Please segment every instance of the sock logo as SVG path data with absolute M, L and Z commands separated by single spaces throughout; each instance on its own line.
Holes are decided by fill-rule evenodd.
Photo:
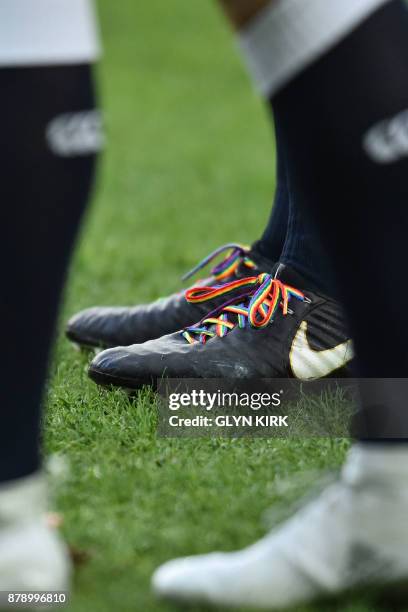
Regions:
M 81 155 L 89 155 L 97 152 L 103 147 L 104 139 L 102 120 L 101 112 L 95 109 L 93 110 L 62 114 L 52 119 L 47 126 L 46 131 L 46 137 L 50 150 L 56 155 L 63 157 L 71 157 Z
M 307 322 L 303 320 L 292 343 L 290 354 L 290 366 L 295 377 L 302 380 L 312 380 L 325 377 L 340 368 L 345 366 L 353 357 L 353 352 L 352 341 L 348 340 L 332 348 L 323 350 L 315 350 L 310 347 L 307 337 Z
M 408 156 L 408 109 L 391 118 L 386 119 L 372 127 L 363 137 L 363 147 L 367 154 L 374 162 L 382 164 L 389 164 L 395 162 L 404 157 Z

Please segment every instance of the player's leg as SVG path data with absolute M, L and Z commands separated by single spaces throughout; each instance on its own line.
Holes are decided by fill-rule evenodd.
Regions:
M 406 376 L 408 355 L 404 287 L 396 291 L 404 277 L 406 236 L 408 229 L 408 120 L 408 86 L 405 77 L 408 67 L 408 16 L 403 2 L 347 1 L 334 5 L 323 0 L 289 0 L 273 5 L 241 32 L 241 41 L 262 86 L 281 118 L 296 172 L 295 189 L 308 194 L 310 213 L 332 258 L 356 339 L 359 370 L 364 376 Z M 406 395 L 388 394 L 379 378 L 373 383 L 380 406 L 373 411 L 370 398 L 362 405 L 366 412 L 361 437 L 377 438 L 377 443 L 358 443 L 352 449 L 338 483 L 326 490 L 323 495 L 257 544 L 238 553 L 210 555 L 168 563 L 155 574 L 154 584 L 158 594 L 189 601 L 282 608 L 319 597 L 333 595 L 358 587 L 381 587 L 408 582 L 408 533 L 405 520 L 408 512 L 408 449 L 406 444 L 384 444 L 378 438 L 406 435 Z M 375 314 L 368 296 L 375 296 Z M 387 424 L 386 413 L 391 414 L 391 428 Z M 395 433 L 395 419 L 399 421 L 399 431 Z
M 47 502 L 44 477 L 41 471 L 40 432 L 40 412 L 47 366 L 59 300 L 71 249 L 91 185 L 95 155 L 101 144 L 100 119 L 96 110 L 90 64 L 96 51 L 86 20 L 89 8 L 86 2 L 59 3 L 55 13 L 49 2 L 37 2 L 32 12 L 14 1 L 2 3 L 0 25 L 0 114 L 2 125 L 2 146 L 0 152 L 0 198 L 2 210 L 2 238 L 0 247 L 3 291 L 0 309 L 2 325 L 1 382 L 0 475 L 0 590 L 42 590 L 65 588 L 68 566 L 63 546 L 44 520 L 44 510 Z
M 333 296 L 338 293 L 333 279 L 333 271 L 322 244 L 318 233 L 308 219 L 308 215 L 304 215 L 302 211 L 309 204 L 298 201 L 305 198 L 305 194 L 294 192 L 291 185 L 292 177 L 296 170 L 293 166 L 293 161 L 289 155 L 289 147 L 285 133 L 281 130 L 279 114 L 274 113 L 274 117 L 278 157 L 278 181 L 275 202 L 282 197 L 288 202 L 288 218 L 284 240 L 276 241 L 276 234 L 277 228 L 282 228 L 283 224 L 275 225 L 275 215 L 273 211 L 259 245 L 261 252 L 272 260 L 279 261 L 295 269 L 308 283 L 313 288 Z M 238 30 L 244 29 L 246 25 L 262 18 L 262 13 L 274 0 L 256 0 L 252 2 L 245 0 L 218 0 L 233 27 Z M 277 253 L 277 243 L 280 249 Z

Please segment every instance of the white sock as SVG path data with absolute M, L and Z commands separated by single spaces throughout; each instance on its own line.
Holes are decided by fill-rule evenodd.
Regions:
M 0 529 L 4 526 L 30 520 L 34 517 L 39 517 L 45 513 L 47 500 L 45 476 L 42 472 L 37 472 L 32 475 L 3 483 L 0 483 Z
M 390 0 L 275 0 L 252 19 L 239 33 L 239 43 L 250 71 L 261 93 L 266 96 L 270 96 L 285 85 L 308 66 L 334 46 L 378 8 Z

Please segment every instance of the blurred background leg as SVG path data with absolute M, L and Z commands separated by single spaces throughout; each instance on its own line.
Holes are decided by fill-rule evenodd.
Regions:
M 41 409 L 48 363 L 62 290 L 73 245 L 92 184 L 96 155 L 102 143 L 100 114 L 96 108 L 91 63 L 97 54 L 89 3 L 84 0 L 54 3 L 43 0 L 37 3 L 17 2 L 3 2 L 0 8 L 0 87 L 1 91 L 0 108 L 2 143 L 0 154 L 0 198 L 2 213 L 2 235 L 0 251 L 2 266 L 2 295 L 0 306 L 2 334 L 0 402 L 2 418 L 0 433 L 0 590 L 24 589 L 42 590 L 67 588 L 69 568 L 64 546 L 44 520 L 47 499 L 45 483 L 41 470 Z

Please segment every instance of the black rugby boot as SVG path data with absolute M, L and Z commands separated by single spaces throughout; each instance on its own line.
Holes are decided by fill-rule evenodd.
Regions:
M 71 341 L 82 346 L 103 348 L 140 343 L 174 332 L 194 323 L 204 317 L 207 312 L 223 302 L 191 304 L 184 299 L 185 290 L 147 304 L 130 307 L 94 307 L 86 309 L 73 316 L 67 323 L 66 334 Z M 229 251 L 225 259 L 211 270 L 211 277 L 197 283 L 205 285 L 224 284 L 239 278 L 252 275 L 263 270 L 272 271 L 274 264 L 259 253 L 256 242 L 251 248 L 232 243 L 219 248 L 207 257 L 182 279 L 185 280 L 194 274 L 223 252 Z
M 278 264 L 273 274 L 264 273 L 227 284 L 222 287 L 195 287 L 186 292 L 186 299 L 194 303 L 203 303 L 210 298 L 224 299 L 224 305 L 208 314 L 198 323 L 185 329 L 142 344 L 105 350 L 91 362 L 89 376 L 97 383 L 135 389 L 145 385 L 155 385 L 155 381 L 163 377 L 178 378 L 279 378 L 293 377 L 304 380 L 347 375 L 353 355 L 353 349 L 341 307 L 337 302 L 328 297 L 307 289 L 303 280 L 295 271 L 282 264 Z M 240 283 L 240 296 L 230 295 L 237 290 L 236 283 Z

